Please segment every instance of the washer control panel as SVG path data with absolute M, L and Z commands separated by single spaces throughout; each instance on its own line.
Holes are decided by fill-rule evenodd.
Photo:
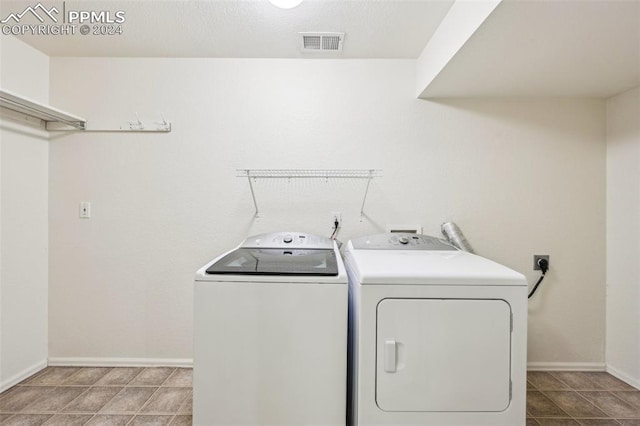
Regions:
M 425 235 L 409 233 L 387 233 L 383 234 L 378 234 L 356 238 L 350 241 L 354 249 L 385 250 L 437 250 L 454 251 L 458 249 L 444 240 L 434 237 Z
M 333 249 L 333 240 L 326 237 L 298 232 L 277 232 L 258 235 L 249 237 L 242 243 L 241 247 L 246 248 L 286 248 L 309 249 Z

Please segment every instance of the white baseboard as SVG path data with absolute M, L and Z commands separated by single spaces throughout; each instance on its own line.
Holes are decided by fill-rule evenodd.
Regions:
M 158 367 L 162 366 L 167 367 L 193 367 L 193 359 L 156 358 L 101 358 L 79 357 L 53 357 L 48 360 L 49 366 L 70 366 L 93 367 Z
M 0 393 L 10 388 L 43 369 L 47 366 L 47 360 L 42 360 L 7 379 L 0 382 Z
M 527 371 L 606 371 L 607 369 L 605 363 L 593 362 L 529 362 L 527 365 Z
M 632 377 L 620 371 L 609 365 L 606 366 L 606 371 L 610 374 L 627 383 L 637 389 L 640 389 L 640 379 Z

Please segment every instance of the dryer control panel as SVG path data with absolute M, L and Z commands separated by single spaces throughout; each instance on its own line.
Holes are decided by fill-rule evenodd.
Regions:
M 449 243 L 441 239 L 434 237 L 425 235 L 409 233 L 387 233 L 383 234 L 378 234 L 356 238 L 350 241 L 354 249 L 385 250 L 422 250 L 452 251 L 459 250 Z

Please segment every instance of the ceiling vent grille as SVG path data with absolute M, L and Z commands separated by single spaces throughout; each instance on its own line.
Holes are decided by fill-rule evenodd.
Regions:
M 321 52 L 342 52 L 345 33 L 331 32 L 301 32 L 300 34 L 301 51 L 304 52 L 316 53 Z

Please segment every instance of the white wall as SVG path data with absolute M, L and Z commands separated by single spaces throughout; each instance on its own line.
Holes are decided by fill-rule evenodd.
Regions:
M 455 220 L 478 252 L 526 274 L 532 283 L 538 276 L 532 270 L 532 254 L 550 254 L 552 268 L 538 296 L 530 304 L 529 361 L 604 366 L 605 102 L 584 100 L 464 100 L 433 102 L 415 99 L 415 60 L 267 60 L 51 58 L 51 100 L 56 106 L 88 118 L 92 126 L 117 126 L 139 114 L 142 120 L 158 120 L 161 112 L 175 126 L 171 134 L 91 133 L 53 136 L 50 148 L 50 355 L 54 362 L 104 361 L 122 358 L 183 360 L 192 357 L 192 280 L 195 269 L 249 235 L 264 231 L 294 229 L 329 235 L 329 211 L 341 210 L 345 219 L 340 239 L 384 230 L 387 223 L 423 224 L 426 233 L 438 235 L 441 221 Z M 247 181 L 235 177 L 237 168 L 381 168 L 384 175 L 373 182 L 362 222 L 359 215 L 364 183 L 349 181 L 259 181 L 255 192 L 263 215 L 256 222 Z M 92 201 L 93 217 L 87 221 L 78 218 L 78 202 Z
M 640 192 L 640 86 L 611 98 L 607 102 L 607 316 L 607 349 L 606 358 L 608 368 L 615 374 L 640 388 Z
M 40 126 L 13 120 L 14 115 L 4 112 L 0 122 L 0 392 L 38 370 L 46 366 L 48 334 L 47 322 L 48 310 L 48 136 Z M 1 36 L 0 41 L 0 87 L 41 102 L 47 102 L 49 93 L 49 58 L 13 37 Z

